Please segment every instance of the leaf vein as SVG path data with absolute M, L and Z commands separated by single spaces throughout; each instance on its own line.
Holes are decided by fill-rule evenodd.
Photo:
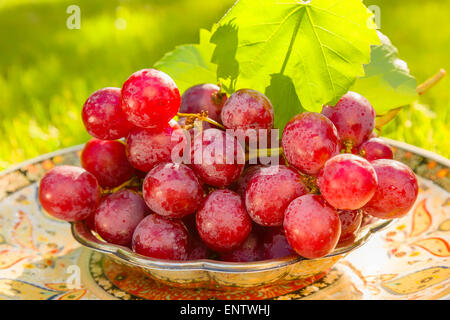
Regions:
M 333 94 L 336 95 L 336 89 L 331 75 L 326 56 L 323 49 L 323 46 L 319 37 L 316 31 L 315 25 L 310 14 L 310 11 L 307 7 L 306 10 L 307 16 L 311 24 L 313 31 L 314 34 L 319 44 L 320 49 L 322 54 L 322 58 L 323 58 L 325 63 L 328 76 L 329 80 L 333 90 Z

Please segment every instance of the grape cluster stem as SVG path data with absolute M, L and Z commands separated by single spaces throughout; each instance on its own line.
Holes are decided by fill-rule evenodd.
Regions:
M 186 123 L 187 125 L 192 124 L 195 120 L 204 121 L 212 124 L 224 130 L 226 129 L 223 125 L 212 119 L 208 117 L 208 113 L 207 111 L 203 111 L 200 113 L 177 113 L 177 116 L 181 117 L 185 117 L 189 120 Z

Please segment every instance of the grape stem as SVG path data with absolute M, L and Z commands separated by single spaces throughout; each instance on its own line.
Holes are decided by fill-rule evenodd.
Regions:
M 353 142 L 349 141 L 346 141 L 343 143 L 345 147 L 345 153 L 352 153 L 353 146 Z
M 425 94 L 426 92 L 438 83 L 441 79 L 445 77 L 446 73 L 447 72 L 443 69 L 440 69 L 437 73 L 420 85 L 416 89 L 418 94 L 421 95 Z
M 200 113 L 177 113 L 177 116 L 181 117 L 185 117 L 191 119 L 197 119 L 200 121 L 205 121 L 214 125 L 224 130 L 226 129 L 223 125 L 212 119 L 208 117 L 208 113 L 207 111 L 203 111 Z
M 317 185 L 317 180 L 315 177 L 303 174 L 302 173 L 303 181 L 309 189 L 310 194 L 320 194 L 319 189 Z
M 262 152 L 266 153 L 264 155 L 264 156 L 271 157 L 274 155 L 279 155 L 283 154 L 283 150 L 280 146 L 280 148 L 266 149 L 256 149 L 256 158 L 259 158 Z M 246 154 L 246 160 L 248 161 L 255 158 L 255 152 L 250 152 Z
M 126 181 L 120 185 L 114 188 L 108 189 L 107 188 L 103 189 L 102 190 L 102 195 L 111 194 L 112 194 L 123 189 L 127 187 L 138 186 L 140 186 L 140 182 L 138 177 L 134 176 L 134 177 Z

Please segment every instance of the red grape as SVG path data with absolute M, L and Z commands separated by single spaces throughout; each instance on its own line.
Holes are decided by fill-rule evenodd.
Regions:
M 264 254 L 264 259 L 273 259 L 280 258 L 292 255 L 296 255 L 296 253 L 290 245 L 286 239 L 285 232 L 283 227 L 275 227 L 271 228 L 267 228 L 267 230 L 264 234 L 262 242 Z
M 371 138 L 362 144 L 359 149 L 359 153 L 369 161 L 372 161 L 380 159 L 393 159 L 393 152 L 391 147 L 385 142 L 379 138 Z
M 212 252 L 200 238 L 198 234 L 194 234 L 193 236 L 191 233 L 190 243 L 190 247 L 188 255 L 188 260 L 193 260 L 208 259 L 210 256 Z
M 131 178 L 135 171 L 128 161 L 126 155 L 125 146 L 122 142 L 105 140 L 91 139 L 85 146 L 81 155 L 81 161 L 82 167 L 94 175 L 97 179 L 100 185 L 105 188 L 115 188 Z
M 336 248 L 340 248 L 349 246 L 353 244 L 354 244 L 357 239 L 357 233 L 353 233 L 351 234 L 345 238 L 340 238 L 338 243 L 336 246 Z
M 93 211 L 84 221 L 85 224 L 88 229 L 94 231 L 96 230 L 95 223 L 95 215 L 96 211 Z M 100 198 L 100 204 L 106 199 L 109 194 L 105 193 L 106 194 L 102 194 Z
M 363 210 L 368 214 L 381 219 L 387 219 L 400 218 L 407 214 L 414 204 L 418 195 L 418 183 L 414 172 L 406 165 L 397 161 L 388 159 L 380 159 L 372 162 L 378 178 L 378 186 L 372 199 L 364 206 Z
M 89 215 L 85 220 L 84 218 L 84 222 L 86 226 L 89 230 L 94 230 L 95 232 L 95 211 L 90 214 Z
M 100 201 L 100 189 L 97 180 L 94 175 L 81 168 L 72 166 L 60 166 L 52 169 L 46 174 L 40 182 L 39 191 L 39 199 L 42 206 L 48 213 L 56 218 L 67 221 L 80 221 L 86 219 L 89 215 L 95 211 Z
M 128 122 L 126 116 L 122 110 L 120 97 L 121 95 L 121 88 L 104 88 L 95 92 L 88 98 L 83 107 L 82 114 L 82 119 L 88 133 L 94 137 L 105 140 L 115 140 L 126 136 L 133 125 Z
M 153 69 L 143 69 L 132 74 L 124 84 L 122 90 L 122 108 L 130 122 L 139 127 L 147 128 L 164 127 L 177 113 L 180 107 L 181 99 L 179 91 L 173 80 L 166 74 L 160 71 Z
M 202 202 L 204 192 L 201 183 L 194 173 L 192 169 L 183 164 L 161 163 L 153 168 L 147 175 L 143 184 L 143 195 L 146 202 L 150 209 L 156 213 L 169 218 L 181 218 L 194 212 L 198 209 Z
M 244 242 L 236 248 L 228 252 L 224 252 L 219 254 L 221 260 L 229 262 L 251 262 L 263 260 L 263 249 L 261 245 L 261 240 L 258 234 L 252 231 Z
M 368 161 L 358 156 L 350 154 L 340 154 L 328 160 L 318 176 L 317 183 L 323 198 L 335 208 L 346 210 L 354 210 L 363 207 L 373 196 L 377 187 L 377 176 L 373 167 Z
M 197 234 L 196 219 L 195 213 L 191 215 L 188 215 L 182 218 L 181 219 L 185 225 L 187 229 L 190 234 Z
M 303 257 L 311 259 L 323 257 L 333 251 L 339 239 L 341 231 L 341 223 L 337 211 L 326 202 L 324 198 L 318 195 L 307 194 L 296 199 L 287 207 L 285 216 L 284 227 L 287 239 L 289 243 L 296 252 Z
M 341 230 L 340 241 L 344 240 L 350 237 L 357 232 L 361 225 L 363 216 L 363 210 L 341 210 L 338 211 L 341 222 Z
M 182 220 L 186 227 L 190 236 L 190 247 L 188 256 L 188 260 L 207 259 L 211 256 L 212 252 L 201 239 L 198 233 L 196 225 L 196 214 L 185 216 Z
M 317 113 L 306 112 L 296 116 L 288 122 L 283 132 L 282 141 L 282 145 L 284 153 L 289 163 L 304 173 L 311 175 L 317 175 L 327 160 L 340 152 L 339 140 L 336 128 L 329 119 L 322 115 Z
M 259 165 L 255 165 L 249 167 L 244 170 L 242 174 L 236 182 L 235 188 L 235 192 L 236 192 L 243 197 L 245 197 L 245 191 L 248 184 L 251 178 L 257 173 L 259 169 L 263 168 L 263 166 Z
M 203 111 L 208 111 L 208 117 L 220 123 L 221 121 L 220 116 L 223 106 L 227 99 L 226 93 L 222 92 L 219 86 L 212 84 L 200 84 L 190 88 L 184 92 L 181 98 L 181 103 L 180 112 L 197 114 Z M 210 123 L 203 123 L 203 129 L 211 128 Z
M 185 143 L 183 132 L 181 128 L 176 121 L 172 120 L 163 127 L 147 129 L 143 128 L 133 128 L 127 138 L 127 143 L 126 150 L 128 159 L 132 166 L 141 171 L 146 172 L 150 171 L 156 164 L 163 162 L 167 162 L 171 161 L 171 154 L 174 147 L 181 143 Z
M 147 207 L 143 199 L 137 194 L 129 190 L 121 190 L 106 197 L 104 201 L 102 201 L 95 214 L 95 229 L 100 236 L 107 242 L 119 245 L 128 246 L 131 244 L 133 233 L 138 224 L 141 222 L 150 211 Z
M 376 223 L 379 219 L 380 218 L 377 218 L 368 214 L 363 210 L 362 209 L 363 215 L 363 216 L 360 228 L 362 228 L 369 225 Z
M 168 219 L 156 214 L 151 214 L 142 220 L 136 228 L 133 235 L 132 244 L 132 249 L 137 253 L 146 256 L 154 258 L 170 260 L 185 260 L 188 258 L 189 248 L 189 235 L 187 230 L 182 221 Z
M 206 245 L 200 238 L 198 235 L 196 236 L 191 236 L 191 246 L 189 250 L 188 259 L 189 260 L 195 260 L 208 259 L 211 254 L 211 251 Z
M 342 151 L 340 152 L 345 153 L 349 153 L 360 156 L 359 152 L 359 148 L 358 147 L 354 147 L 354 146 L 349 150 L 346 149 L 348 148 L 344 145 L 341 145 L 341 149 Z
M 355 146 L 358 146 L 366 140 L 367 140 L 372 133 L 375 126 L 375 111 L 370 103 L 364 97 L 357 93 L 353 92 L 349 92 L 343 96 L 335 106 L 324 106 L 322 112 L 327 117 L 333 122 L 337 129 L 340 138 L 343 143 L 350 143 Z
M 229 190 L 217 190 L 210 193 L 196 214 L 196 222 L 198 233 L 207 246 L 216 251 L 221 252 L 229 251 L 234 249 L 244 242 L 250 233 L 252 228 L 252 222 L 245 209 L 243 201 L 239 195 Z
M 252 221 L 252 232 L 254 232 L 259 235 L 257 236 L 263 237 L 265 233 L 269 228 L 262 226 Z
M 228 186 L 238 179 L 244 169 L 245 159 L 245 153 L 242 147 L 238 142 L 236 138 L 218 129 L 208 129 L 196 134 L 191 149 L 191 159 L 192 167 L 198 176 L 207 184 L 220 188 Z
M 308 193 L 308 190 L 302 181 L 300 174 L 285 166 L 274 166 L 272 167 L 262 168 L 257 171 L 250 180 L 247 186 L 245 194 L 245 202 L 248 213 L 254 222 L 264 226 L 280 226 L 283 224 L 284 212 L 291 201 L 300 196 Z
M 270 129 L 273 127 L 274 117 L 274 113 L 272 105 L 268 98 L 258 91 L 249 89 L 241 89 L 232 94 L 225 103 L 222 110 L 221 115 L 222 122 L 227 129 Z

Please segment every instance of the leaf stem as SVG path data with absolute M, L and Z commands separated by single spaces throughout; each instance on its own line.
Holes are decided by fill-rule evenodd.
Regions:
M 416 88 L 418 94 L 421 95 L 425 94 L 427 91 L 433 87 L 441 80 L 446 76 L 446 72 L 444 69 L 440 69 L 437 73 L 423 83 L 418 86 L 417 89 Z

